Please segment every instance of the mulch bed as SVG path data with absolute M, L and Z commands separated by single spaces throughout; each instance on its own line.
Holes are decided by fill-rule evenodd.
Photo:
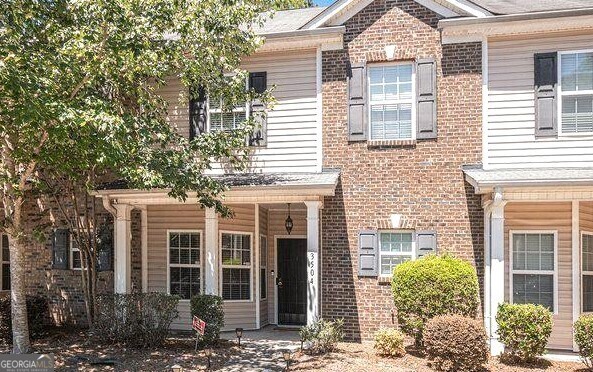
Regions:
M 60 329 L 43 338 L 33 342 L 34 353 L 53 353 L 56 360 L 56 370 L 69 371 L 74 370 L 97 371 L 169 371 L 174 364 L 182 365 L 185 371 L 206 371 L 207 359 L 202 351 L 194 353 L 194 338 L 184 335 L 169 338 L 164 346 L 156 349 L 138 349 L 128 348 L 117 345 L 104 345 L 89 337 L 85 331 L 75 330 L 68 331 Z M 387 358 L 376 356 L 371 343 L 340 343 L 336 351 L 325 355 L 315 356 L 299 353 L 294 354 L 290 371 L 306 371 L 311 370 L 332 372 L 387 371 L 399 372 L 424 371 L 434 371 L 422 353 L 410 346 L 407 349 L 407 354 L 401 358 Z M 528 372 L 543 371 L 550 372 L 571 371 L 586 372 L 582 363 L 570 363 L 550 362 L 543 360 L 531 365 L 509 365 L 501 363 L 498 358 L 492 358 L 483 371 L 509 371 Z M 233 356 L 242 353 L 233 342 L 222 342 L 213 352 L 211 359 L 212 370 L 217 370 Z M 10 347 L 0 344 L 0 353 L 10 353 Z

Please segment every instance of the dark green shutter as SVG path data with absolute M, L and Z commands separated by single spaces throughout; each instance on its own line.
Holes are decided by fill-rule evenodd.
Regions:
M 264 105 L 257 100 L 251 103 L 251 107 L 250 113 L 256 123 L 256 127 L 250 135 L 248 140 L 249 146 L 264 147 L 267 143 L 267 116 Z M 258 94 L 263 94 L 267 89 L 267 72 L 249 72 L 249 89 Z
M 363 230 L 359 232 L 359 276 L 364 277 L 376 277 L 379 273 L 379 260 L 378 237 L 378 232 L 375 230 Z
M 436 231 L 417 231 L 416 236 L 417 251 L 416 255 L 418 259 L 428 254 L 437 254 L 437 236 Z
M 52 269 L 60 269 L 64 270 L 69 268 L 69 257 L 70 235 L 68 229 L 55 229 L 52 238 Z
M 191 140 L 201 134 L 206 132 L 207 118 L 206 106 L 207 108 L 206 92 L 203 86 L 199 86 L 194 88 L 190 88 L 189 113 L 189 139 Z
M 367 138 L 367 121 L 366 98 L 366 69 L 364 64 L 351 64 L 349 63 L 347 67 L 348 105 L 348 141 L 365 141 Z
M 113 228 L 112 224 L 108 223 L 103 223 L 100 227 L 98 231 L 97 242 L 97 271 L 109 271 L 113 270 L 113 251 L 114 247 L 113 240 Z
M 436 70 L 436 63 L 434 59 L 429 58 L 416 60 L 417 101 L 417 107 L 416 111 L 417 121 L 416 139 L 433 139 L 437 137 L 437 93 Z
M 557 95 L 557 85 L 558 81 L 557 64 L 557 53 L 540 53 L 534 55 L 534 68 L 535 112 L 535 133 L 536 137 L 543 137 L 556 136 L 558 132 Z

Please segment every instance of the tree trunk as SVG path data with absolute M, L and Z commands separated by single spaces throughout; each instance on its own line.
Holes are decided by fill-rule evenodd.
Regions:
M 9 235 L 10 262 L 11 274 L 11 308 L 13 341 L 13 353 L 18 354 L 29 353 L 31 350 L 26 300 L 25 271 L 24 265 L 26 261 L 25 256 L 26 247 L 23 239 L 18 237 L 15 238 L 12 231 Z

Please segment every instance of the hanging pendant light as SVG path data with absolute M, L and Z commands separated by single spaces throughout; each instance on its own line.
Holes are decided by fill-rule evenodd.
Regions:
M 288 234 L 290 235 L 293 227 L 293 221 L 291 217 L 290 216 L 290 203 L 288 203 L 288 216 L 285 221 L 285 227 Z

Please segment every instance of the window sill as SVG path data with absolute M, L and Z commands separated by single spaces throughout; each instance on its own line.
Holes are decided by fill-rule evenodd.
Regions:
M 381 284 L 391 284 L 392 278 L 393 277 L 385 276 L 379 276 L 377 279 L 378 283 Z
M 371 140 L 367 141 L 367 146 L 370 148 L 383 148 L 406 147 L 414 147 L 417 141 L 413 139 L 409 139 L 405 140 Z

